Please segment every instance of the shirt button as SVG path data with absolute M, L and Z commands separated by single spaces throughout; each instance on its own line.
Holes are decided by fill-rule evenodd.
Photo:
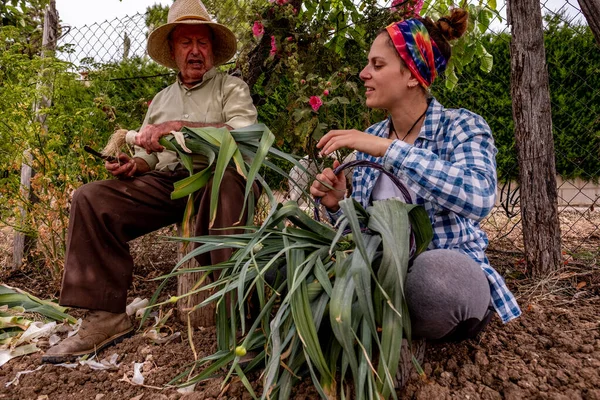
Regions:
M 189 114 L 184 114 L 183 116 L 186 120 L 189 116 Z
M 187 96 L 191 96 L 191 92 L 187 92 L 186 95 Z

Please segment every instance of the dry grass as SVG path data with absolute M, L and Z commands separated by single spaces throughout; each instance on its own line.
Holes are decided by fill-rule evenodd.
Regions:
M 2 226 L 0 229 L 0 268 L 9 268 L 12 263 L 12 259 L 13 255 L 12 253 L 13 247 L 13 241 L 14 233 L 12 228 L 7 226 Z
M 559 296 L 563 302 L 590 299 L 600 295 L 600 267 L 596 265 L 578 265 L 574 264 L 566 266 L 560 270 L 552 272 L 546 277 L 533 279 L 529 278 L 524 279 L 513 282 L 516 287 L 517 296 L 521 303 L 525 304 L 534 303 L 538 303 L 549 300 L 553 301 Z
M 563 252 L 567 262 L 582 262 L 595 264 L 595 260 L 600 254 L 600 212 L 587 209 L 579 209 L 570 207 L 559 210 L 559 214 Z M 480 224 L 489 236 L 490 250 L 510 251 L 523 253 L 524 249 L 522 237 L 523 233 L 520 214 L 518 209 L 513 210 L 518 214 L 509 218 L 502 209 L 497 208 Z

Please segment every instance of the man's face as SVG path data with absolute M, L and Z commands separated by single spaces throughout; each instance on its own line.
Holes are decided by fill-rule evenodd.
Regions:
M 179 25 L 172 31 L 170 40 L 171 46 L 171 54 L 180 71 L 180 78 L 184 84 L 191 86 L 202 80 L 203 75 L 213 67 L 212 36 L 210 28 L 205 25 Z

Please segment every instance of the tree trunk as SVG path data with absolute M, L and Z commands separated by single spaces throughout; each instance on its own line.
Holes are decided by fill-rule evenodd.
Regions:
M 21 168 L 21 192 L 24 203 L 20 208 L 20 224 L 23 228 L 19 231 L 15 231 L 14 235 L 13 252 L 13 269 L 17 269 L 21 267 L 30 249 L 34 247 L 36 242 L 34 236 L 26 233 L 27 217 L 27 208 L 30 203 L 34 202 L 35 195 L 31 190 L 31 179 L 33 175 L 31 152 L 28 150 L 24 152 L 24 161 Z M 51 0 L 45 11 L 44 18 L 43 37 L 41 57 L 45 57 L 47 52 L 53 53 L 56 48 L 59 16 L 56 7 L 55 0 Z M 51 103 L 50 99 L 44 94 L 50 90 L 46 90 L 38 85 L 38 93 L 40 93 L 40 99 L 34 106 L 34 112 L 36 115 L 36 119 L 41 125 L 41 130 L 46 130 L 45 122 L 46 116 L 38 111 L 44 108 L 49 107 Z
M 578 0 L 580 7 L 593 34 L 598 45 L 600 46 L 600 0 Z
M 558 269 L 561 265 L 561 240 L 558 213 L 555 162 L 548 75 L 546 64 L 541 10 L 539 0 L 509 0 L 508 5 L 508 21 L 512 31 L 511 52 L 511 90 L 516 144 L 518 156 L 524 248 L 529 273 L 535 276 L 542 276 Z
M 215 313 L 216 311 L 214 302 L 193 312 L 190 314 L 191 308 L 205 300 L 211 294 L 207 291 L 203 291 L 196 294 L 183 298 L 177 302 L 177 307 L 179 318 L 182 323 L 187 323 L 189 313 L 189 320 L 192 327 L 207 327 L 215 325 Z M 177 295 L 180 296 L 185 294 L 194 289 L 199 280 L 202 278 L 203 273 L 195 272 L 184 274 L 178 276 L 178 284 Z M 180 241 L 178 244 L 178 260 L 181 260 L 191 250 L 192 246 L 189 242 Z M 198 266 L 197 261 L 193 258 L 182 265 L 180 269 L 192 268 Z M 212 282 L 209 276 L 198 286 L 202 286 Z M 178 225 L 178 235 L 182 236 L 181 225 Z

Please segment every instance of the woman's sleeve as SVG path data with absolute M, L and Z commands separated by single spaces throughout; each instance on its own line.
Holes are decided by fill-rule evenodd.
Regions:
M 464 113 L 450 125 L 444 139 L 444 144 L 437 154 L 427 149 L 417 148 L 398 140 L 394 141 L 382 159 L 384 167 L 401 177 L 418 196 L 456 214 L 475 220 L 480 220 L 488 215 L 495 203 L 497 181 L 495 156 L 497 152 L 490 128 L 482 117 L 472 113 Z

